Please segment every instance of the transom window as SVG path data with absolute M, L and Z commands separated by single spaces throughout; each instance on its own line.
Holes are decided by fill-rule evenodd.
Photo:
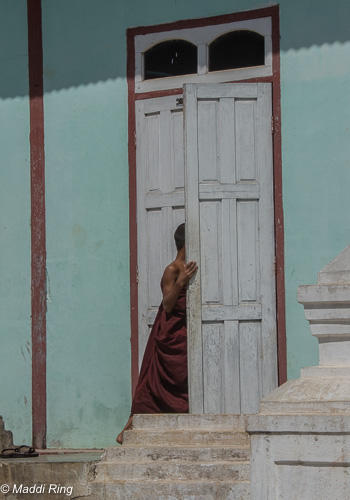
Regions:
M 244 30 L 239 30 L 227 33 L 219 37 L 209 45 L 209 71 L 214 71 L 264 65 L 265 56 L 264 49 L 264 36 L 252 31 Z
M 271 16 L 216 25 L 173 30 L 162 32 L 155 32 L 135 36 L 135 92 L 141 92 L 182 87 L 184 83 L 213 83 L 239 80 L 272 75 L 272 57 Z
M 189 74 L 197 73 L 197 47 L 193 44 L 184 40 L 169 40 L 158 44 L 146 51 L 144 55 L 144 80 L 155 78 L 168 77 Z

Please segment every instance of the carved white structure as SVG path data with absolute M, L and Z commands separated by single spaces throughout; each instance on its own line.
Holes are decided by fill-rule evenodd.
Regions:
M 259 414 L 248 417 L 248 430 L 252 438 L 251 487 L 251 496 L 253 500 L 295 499 L 302 500 L 332 500 L 349 498 L 350 493 L 350 245 L 319 273 L 317 285 L 300 286 L 298 292 L 298 301 L 304 305 L 306 318 L 310 324 L 311 332 L 319 341 L 319 365 L 303 369 L 299 379 L 290 381 L 278 388 L 261 401 Z

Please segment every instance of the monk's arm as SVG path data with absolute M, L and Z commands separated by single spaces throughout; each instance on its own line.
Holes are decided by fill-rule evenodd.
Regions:
M 190 262 L 185 265 L 183 271 L 178 272 L 175 266 L 170 265 L 165 269 L 162 280 L 163 301 L 163 305 L 164 309 L 167 313 L 171 312 L 175 305 L 181 290 L 188 282 L 197 270 L 197 266 L 195 262 Z
M 177 269 L 175 267 L 170 265 L 165 269 L 162 280 L 163 303 L 163 307 L 166 312 L 170 313 L 175 305 L 180 292 L 183 285 L 182 285 L 177 281 L 178 273 Z

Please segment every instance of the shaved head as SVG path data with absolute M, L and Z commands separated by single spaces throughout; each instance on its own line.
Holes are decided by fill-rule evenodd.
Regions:
M 185 242 L 185 223 L 182 223 L 182 224 L 178 226 L 174 234 L 174 236 L 176 247 L 178 251 L 184 246 Z

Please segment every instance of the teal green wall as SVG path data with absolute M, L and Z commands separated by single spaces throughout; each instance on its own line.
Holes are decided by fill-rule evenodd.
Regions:
M 98 24 L 92 4 L 76 5 L 65 2 L 60 8 L 53 2 L 44 3 L 44 58 L 46 183 L 47 267 L 49 293 L 47 315 L 47 346 L 48 446 L 99 447 L 114 444 L 117 432 L 130 412 L 130 352 L 129 261 L 127 147 L 126 129 L 127 117 L 127 104 L 125 80 L 121 77 L 108 78 L 108 74 L 114 72 L 118 55 L 113 57 L 113 48 L 123 43 L 124 34 L 110 24 L 107 34 Z M 97 76 L 102 71 L 104 78 L 89 79 L 90 71 Z M 73 84 L 66 80 L 67 76 L 74 79 Z M 113 14 L 114 23 L 117 16 L 116 9 Z
M 331 44 L 326 43 L 296 50 L 290 49 L 282 53 L 282 89 L 283 101 L 282 114 L 283 176 L 285 231 L 285 259 L 287 331 L 288 375 L 290 379 L 299 376 L 300 367 L 318 363 L 318 349 L 316 340 L 311 337 L 308 325 L 304 319 L 303 308 L 296 301 L 297 285 L 313 283 L 317 280 L 317 273 L 345 247 L 350 244 L 349 189 L 350 183 L 350 108 L 346 102 L 346 96 L 350 87 L 350 42 L 342 43 L 336 41 Z
M 112 444 L 116 433 L 128 416 L 130 401 L 130 367 L 127 120 L 126 51 L 125 31 L 128 27 L 222 14 L 272 5 L 264 2 L 243 0 L 193 1 L 133 0 L 132 5 L 126 1 L 69 0 L 62 2 L 48 0 L 43 3 L 44 38 L 45 127 L 47 191 L 48 270 L 50 293 L 48 309 L 48 417 L 49 445 L 91 446 Z M 293 2 L 282 0 L 280 4 L 281 24 L 281 55 L 283 186 L 285 227 L 285 249 L 286 305 L 289 378 L 298 377 L 301 366 L 317 363 L 317 346 L 308 329 L 302 308 L 296 301 L 297 285 L 314 282 L 318 271 L 349 243 L 348 190 L 350 178 L 349 159 L 349 108 L 346 103 L 350 79 L 350 46 L 347 21 L 350 11 L 347 1 L 338 1 L 336 7 L 325 1 Z
M 168 0 L 98 0 L 43 0 L 44 91 L 46 175 L 48 300 L 47 332 L 48 446 L 91 447 L 112 445 L 130 410 L 130 338 L 127 127 L 126 28 L 229 13 L 273 5 L 259 0 Z M 296 301 L 297 285 L 315 282 L 318 271 L 349 243 L 348 188 L 350 184 L 350 143 L 348 93 L 350 81 L 350 44 L 348 26 L 350 7 L 349 1 L 281 0 L 281 55 L 283 194 L 285 230 L 285 258 L 288 377 L 298 377 L 301 366 L 317 363 L 317 346 L 308 329 L 302 307 Z M 1 411 L 8 427 L 14 431 L 16 441 L 30 441 L 30 287 L 29 134 L 27 63 L 26 5 L 24 0 L 0 0 L 0 55 L 2 66 L 0 81 L 1 159 L 0 179 L 1 295 L 1 328 L 3 347 L 0 351 L 0 379 Z
M 123 89 L 119 80 L 46 93 L 45 103 L 46 201 L 48 301 L 47 316 L 47 362 L 48 446 L 63 446 L 90 447 L 112 445 L 117 430 L 125 418 L 130 402 L 130 358 L 128 228 L 128 182 L 124 170 L 127 145 L 119 126 L 126 122 L 126 103 L 117 99 Z M 48 77 L 45 81 L 46 89 L 49 84 Z
M 26 1 L 1 0 L 0 5 L 0 202 L 0 334 L 1 341 L 0 356 L 0 414 L 4 419 L 6 428 L 13 431 L 16 444 L 31 442 L 31 367 L 30 274 L 30 203 L 29 152 L 29 105 L 28 94 Z

